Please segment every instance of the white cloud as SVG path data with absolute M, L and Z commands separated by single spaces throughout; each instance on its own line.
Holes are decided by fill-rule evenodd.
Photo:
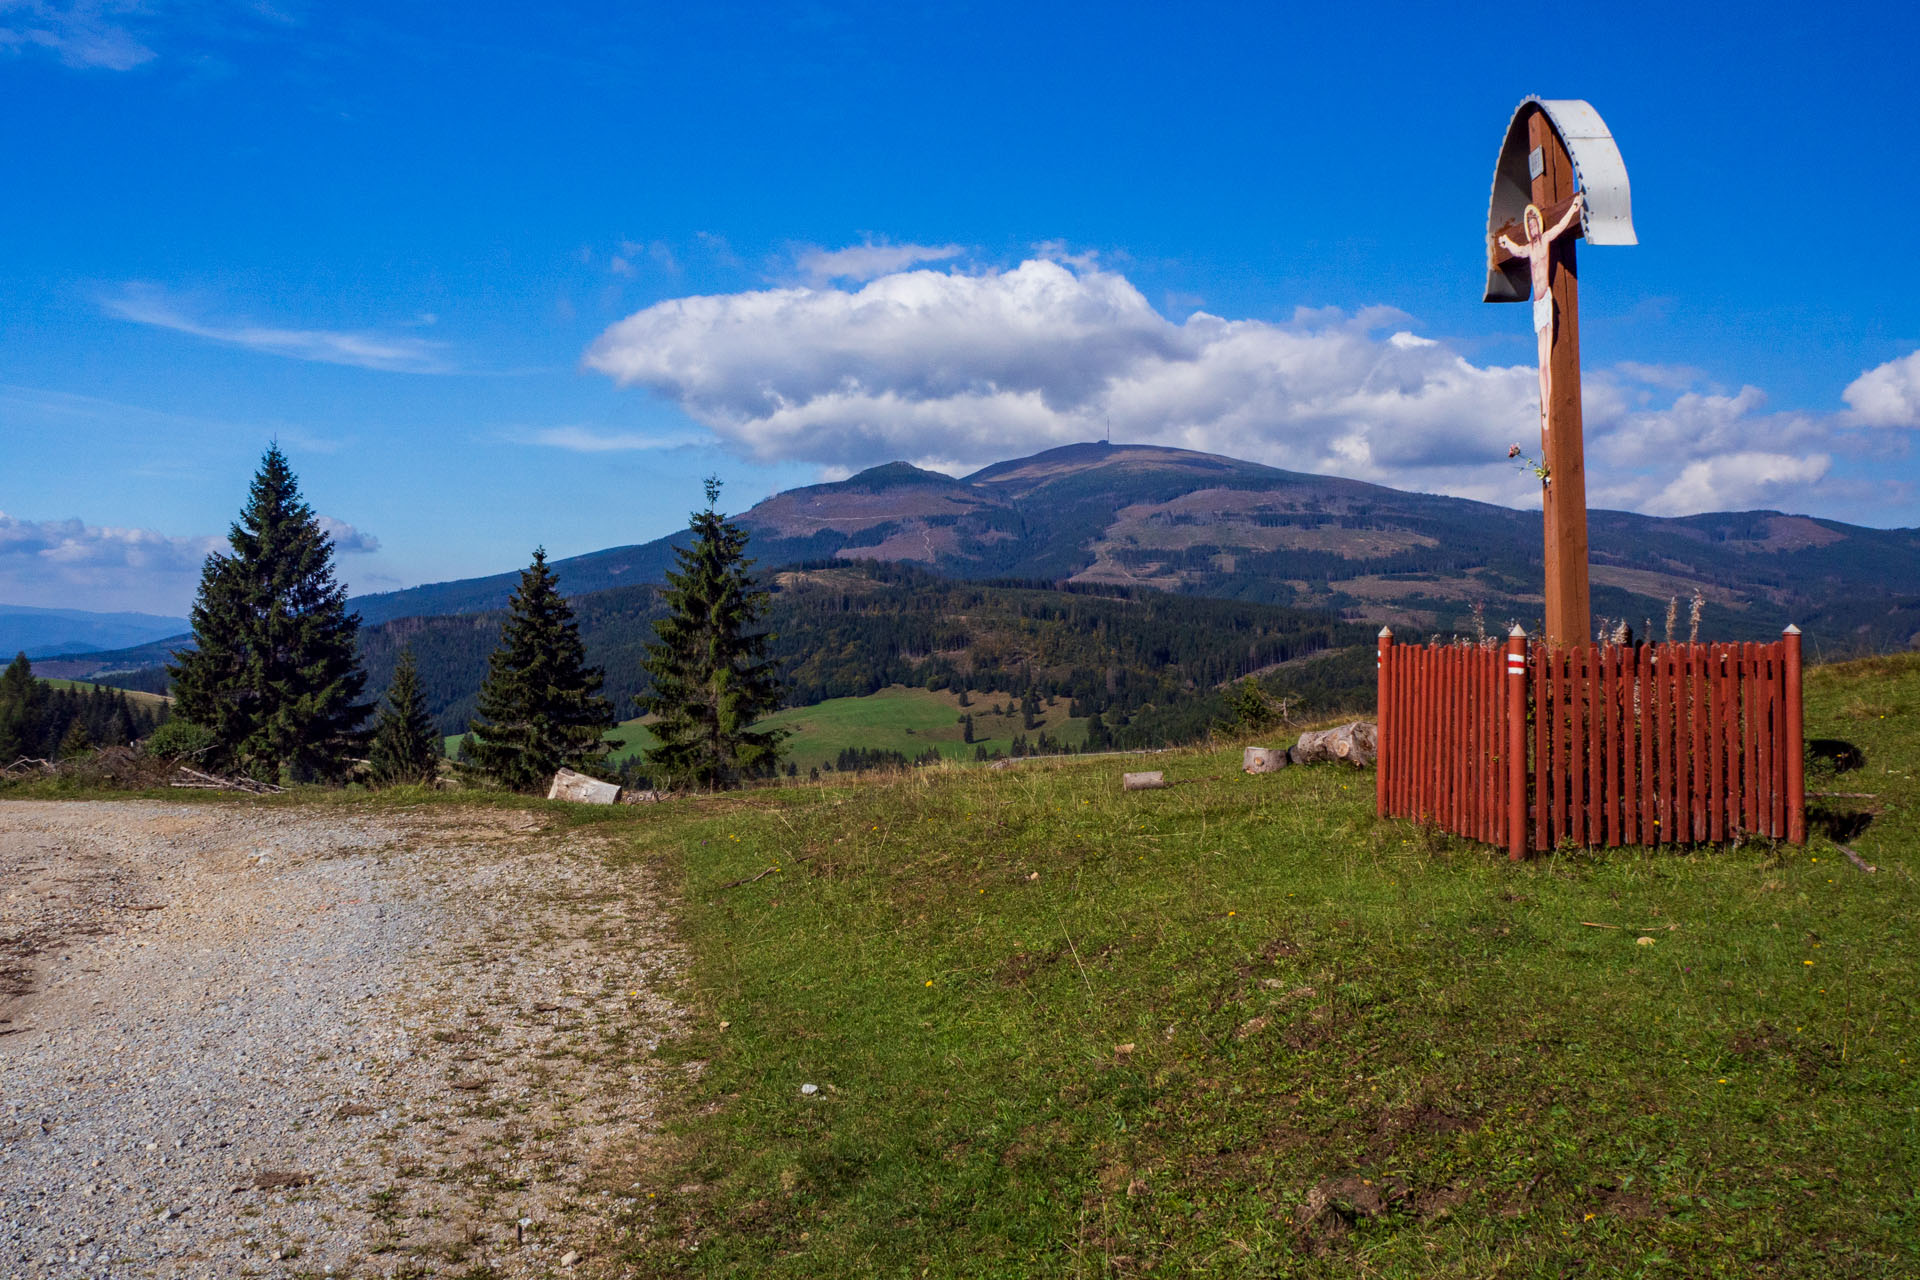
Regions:
M 330 538 L 336 551 L 345 554 L 364 554 L 377 552 L 381 545 L 377 537 L 341 520 L 321 514 L 317 518 L 322 529 Z
M 1680 515 L 1716 510 L 1731 510 L 1779 506 L 1800 496 L 1827 474 L 1832 458 L 1823 453 L 1800 456 L 1790 454 L 1746 451 L 1688 462 L 1674 480 L 1638 507 L 1654 515 Z
M 586 366 L 670 399 L 728 443 L 758 458 L 857 467 L 898 458 L 957 471 L 1067 443 L 1101 438 L 1199 449 L 1281 466 L 1514 504 L 1538 503 L 1537 485 L 1504 457 L 1512 440 L 1538 451 L 1537 372 L 1531 365 L 1481 366 L 1413 330 L 1410 318 L 1390 309 L 1301 311 L 1286 323 L 1228 319 L 1198 311 L 1179 323 L 1161 316 L 1125 277 L 1089 259 L 1051 256 L 993 272 L 918 270 L 889 273 L 857 287 L 793 287 L 661 301 L 609 327 L 584 355 Z M 1699 391 L 1691 371 L 1656 365 L 1590 371 L 1585 384 L 1585 413 L 1594 503 L 1671 513 L 1771 501 L 1801 505 L 1827 473 L 1846 414 L 1770 413 L 1759 390 Z
M 197 588 L 200 569 L 207 555 L 225 547 L 225 540 L 217 537 L 176 537 L 145 529 L 90 526 L 77 519 L 35 521 L 0 515 L 0 598 L 10 603 L 43 607 L 83 607 L 102 610 L 133 609 L 169 614 L 181 612 Z
M 443 355 L 445 344 L 421 338 L 357 331 L 277 328 L 245 322 L 216 322 L 193 317 L 152 287 L 134 285 L 101 304 L 109 314 L 128 321 L 184 333 L 208 340 L 289 358 L 392 372 L 427 374 L 453 372 Z
M 147 6 L 138 0 L 69 0 L 68 4 L 47 0 L 0 0 L 0 49 L 19 51 L 36 48 L 52 54 L 69 67 L 127 71 L 151 61 L 156 55 L 133 30 L 128 22 L 144 13 Z
M 1842 397 L 1851 409 L 1854 419 L 1863 425 L 1879 427 L 1920 427 L 1920 350 L 1903 357 L 1889 361 L 1863 373 L 1843 391 Z
M 868 243 L 830 251 L 810 246 L 797 254 L 796 263 L 801 272 L 816 285 L 842 280 L 864 282 L 924 263 L 948 261 L 958 257 L 966 251 L 959 245 L 926 246 L 915 244 Z
M 673 449 L 697 442 L 684 437 L 662 437 L 633 432 L 603 432 L 576 426 L 541 428 L 518 437 L 528 443 L 588 454 Z

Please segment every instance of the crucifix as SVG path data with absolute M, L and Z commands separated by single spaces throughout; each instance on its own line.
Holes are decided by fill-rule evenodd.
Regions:
M 1546 411 L 1551 399 L 1551 350 L 1555 311 L 1551 288 L 1552 244 L 1578 220 L 1583 197 L 1576 192 L 1568 203 L 1565 214 L 1550 228 L 1545 228 L 1545 218 L 1538 206 L 1530 203 L 1524 212 L 1520 234 L 1523 238 L 1517 242 L 1505 230 L 1498 236 L 1497 247 L 1513 258 L 1525 258 L 1529 264 L 1530 287 L 1533 296 L 1532 318 L 1537 337 L 1540 383 L 1540 413 L 1543 448 L 1551 425 Z
M 1578 333 L 1578 279 L 1575 241 L 1583 237 L 1598 243 L 1634 243 L 1625 169 L 1610 135 L 1592 108 L 1582 101 L 1527 99 L 1514 114 L 1497 168 L 1489 216 L 1487 301 L 1531 301 L 1539 364 L 1545 590 L 1544 633 L 1548 644 L 1575 645 L 1590 642 L 1590 587 Z

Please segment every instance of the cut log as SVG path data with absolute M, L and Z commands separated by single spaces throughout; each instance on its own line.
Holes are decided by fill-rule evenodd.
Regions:
M 1376 727 L 1372 722 L 1357 721 L 1333 728 L 1304 732 L 1288 753 L 1292 763 L 1307 763 L 1323 761 L 1339 761 L 1361 768 L 1371 767 L 1375 762 L 1378 748 Z
M 607 783 L 583 774 L 563 768 L 555 774 L 548 796 L 548 800 L 562 800 L 580 803 L 608 805 L 618 803 L 622 789 L 616 784 Z
M 1167 785 L 1163 773 L 1159 770 L 1149 772 L 1131 772 L 1123 774 L 1123 790 L 1132 791 L 1163 788 Z
M 620 803 L 630 805 L 659 803 L 665 798 L 664 793 L 655 789 L 637 789 L 623 792 L 620 798 Z
M 1287 750 L 1283 748 L 1246 747 L 1243 756 L 1243 772 L 1250 774 L 1261 774 L 1275 772 L 1291 763 Z

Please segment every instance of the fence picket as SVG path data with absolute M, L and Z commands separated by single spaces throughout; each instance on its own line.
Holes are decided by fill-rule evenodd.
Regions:
M 1691 748 L 1693 740 L 1694 711 L 1692 673 L 1690 646 L 1675 646 L 1677 662 L 1674 667 L 1675 719 L 1674 751 L 1676 780 L 1673 840 L 1677 842 L 1691 842 L 1693 838 L 1692 817 L 1695 771 Z
M 1783 747 L 1785 738 L 1784 675 L 1785 664 L 1783 646 L 1778 643 L 1769 644 L 1769 673 L 1767 687 L 1770 709 L 1767 743 L 1770 751 L 1769 788 L 1769 836 L 1778 839 L 1786 834 L 1785 809 L 1785 754 Z

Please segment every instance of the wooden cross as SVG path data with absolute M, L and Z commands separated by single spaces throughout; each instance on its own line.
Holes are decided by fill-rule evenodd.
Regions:
M 1546 111 L 1535 102 L 1526 120 L 1531 185 L 1529 213 L 1491 232 L 1488 261 L 1495 270 L 1521 256 L 1531 261 L 1530 280 L 1546 282 L 1546 295 L 1532 289 L 1539 340 L 1545 578 L 1544 634 L 1549 644 L 1576 645 L 1591 641 L 1588 529 L 1581 408 L 1576 241 L 1584 232 L 1572 158 Z

